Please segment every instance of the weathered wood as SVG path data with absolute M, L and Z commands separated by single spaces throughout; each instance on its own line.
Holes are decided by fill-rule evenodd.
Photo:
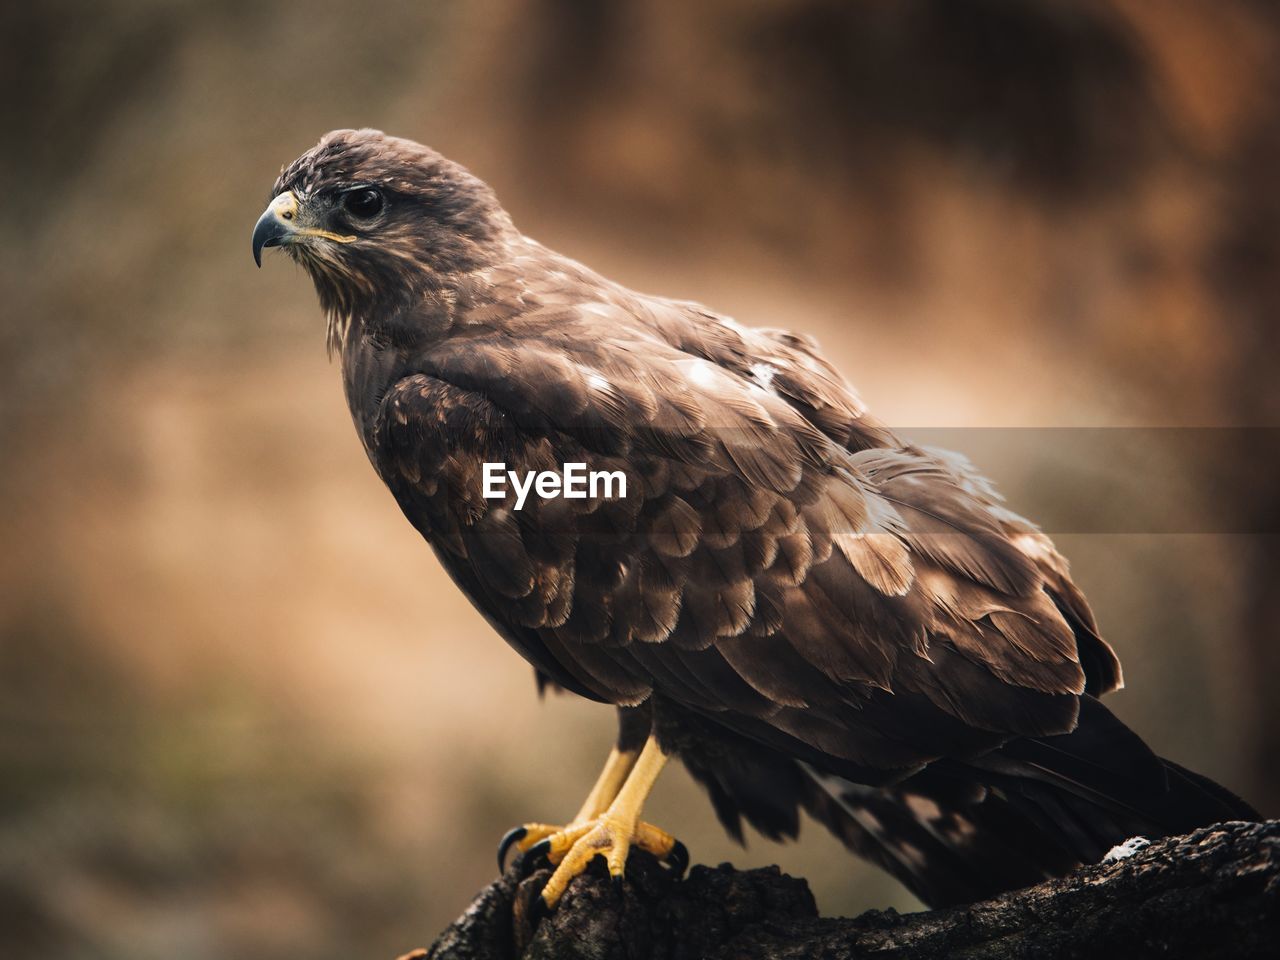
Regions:
M 964 907 L 907 915 L 873 910 L 854 918 L 819 918 L 807 884 L 773 868 L 739 871 L 729 865 L 696 868 L 679 881 L 645 853 L 632 853 L 626 882 L 616 889 L 606 878 L 600 861 L 571 887 L 558 910 L 533 928 L 526 906 L 546 879 L 546 870 L 521 881 L 515 868 L 484 891 L 430 949 L 409 955 L 432 960 L 627 960 L 721 958 L 743 960 L 874 957 L 991 960 L 1016 958 L 1105 957 L 1251 958 L 1276 956 L 1280 946 L 1280 821 L 1222 824 L 1156 843 L 1127 858 L 1086 868 L 1068 877 Z

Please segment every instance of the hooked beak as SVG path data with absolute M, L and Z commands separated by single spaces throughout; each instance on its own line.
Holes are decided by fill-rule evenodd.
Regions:
M 300 209 L 298 198 L 292 191 L 285 191 L 274 198 L 256 223 L 252 238 L 253 253 L 256 265 L 261 266 L 261 251 L 265 248 L 309 240 L 321 240 L 341 244 L 348 244 L 357 241 L 357 236 L 338 234 L 313 224 L 314 215 L 306 209 Z
M 285 191 L 272 200 L 255 225 L 252 237 L 253 256 L 258 267 L 261 267 L 261 253 L 264 248 L 278 246 L 288 241 L 296 233 L 297 197 L 290 191 Z

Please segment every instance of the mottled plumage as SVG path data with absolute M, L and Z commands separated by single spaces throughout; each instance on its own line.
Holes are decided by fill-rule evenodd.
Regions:
M 1160 834 L 1251 812 L 1225 790 L 1156 757 L 1094 698 L 1121 685 L 1120 666 L 1049 538 L 1011 511 L 962 457 L 914 446 L 876 421 L 811 339 L 780 331 L 747 329 L 698 305 L 634 293 L 520 234 L 484 183 L 427 148 L 372 131 L 336 131 L 281 173 L 273 195 L 292 191 L 304 216 L 334 237 L 287 245 L 315 279 L 357 429 L 374 468 L 462 590 L 544 681 L 620 709 L 679 756 L 708 791 L 725 827 L 740 837 L 742 817 L 771 837 L 794 835 L 804 808 L 856 851 L 882 864 L 931 904 L 961 901 L 1063 872 L 1135 833 Z M 627 498 L 495 500 L 482 497 L 485 462 L 520 471 L 557 470 L 568 461 L 627 474 Z M 350 192 L 372 189 L 380 208 L 369 218 L 351 214 Z

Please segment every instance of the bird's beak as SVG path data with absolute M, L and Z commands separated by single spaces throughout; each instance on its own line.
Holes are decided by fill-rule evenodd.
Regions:
M 255 226 L 252 237 L 253 256 L 257 265 L 261 267 L 261 253 L 264 248 L 278 246 L 288 241 L 297 231 L 296 222 L 298 205 L 296 196 L 290 191 L 285 191 L 274 198 L 260 217 Z
M 261 251 L 265 248 L 309 240 L 322 240 L 340 244 L 350 244 L 357 240 L 356 236 L 339 234 L 314 225 L 315 214 L 306 207 L 300 206 L 297 196 L 291 191 L 285 191 L 273 199 L 255 225 L 252 241 L 255 261 L 261 267 Z

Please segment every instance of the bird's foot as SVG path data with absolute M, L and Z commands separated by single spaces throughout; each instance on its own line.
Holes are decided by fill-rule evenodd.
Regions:
M 574 829 L 579 825 L 581 821 L 575 821 L 567 825 L 557 825 L 541 823 L 527 823 L 516 827 L 507 832 L 500 841 L 497 855 L 499 871 L 504 873 L 507 856 L 514 847 L 518 854 L 525 855 L 541 841 L 560 833 Z M 529 872 L 530 862 L 526 861 L 525 873 Z
M 513 845 L 525 853 L 520 868 L 527 875 L 544 861 L 556 868 L 531 906 L 536 914 L 553 910 L 574 878 L 582 874 L 597 855 L 605 858 L 610 876 L 620 885 L 630 849 L 635 845 L 669 864 L 678 877 L 688 865 L 687 849 L 668 833 L 640 819 L 641 808 L 668 758 L 654 737 L 650 736 L 639 753 L 614 749 L 601 776 L 580 812 L 569 825 L 560 828 L 534 823 L 515 828 L 504 837 L 499 847 L 499 866 L 503 868 L 506 854 Z
M 582 874 L 597 855 L 605 857 L 609 873 L 617 883 L 621 881 L 629 851 L 633 846 L 644 850 L 667 862 L 678 875 L 683 873 L 688 864 L 688 854 L 685 846 L 665 831 L 649 823 L 606 812 L 598 817 L 544 833 L 540 832 L 546 825 L 532 824 L 525 827 L 538 827 L 539 831 L 529 831 L 518 843 L 522 843 L 536 832 L 542 836 L 525 847 L 528 863 L 536 865 L 543 857 L 556 868 L 540 894 L 543 906 L 549 910 L 555 907 L 573 879 Z

